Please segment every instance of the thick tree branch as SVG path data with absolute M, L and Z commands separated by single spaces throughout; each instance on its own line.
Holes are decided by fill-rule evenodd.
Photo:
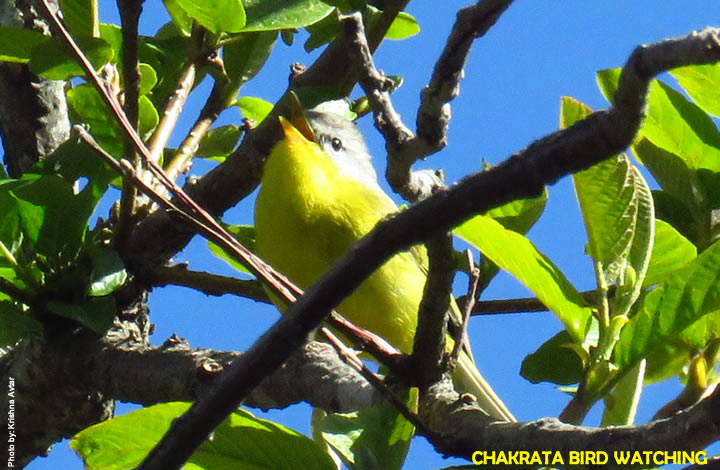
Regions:
M 447 383 L 440 383 L 423 396 L 421 407 L 421 417 L 441 438 L 430 437 L 438 451 L 451 455 L 470 459 L 473 452 L 516 451 L 560 452 L 564 458 L 565 465 L 551 465 L 563 468 L 578 468 L 578 465 L 569 465 L 568 451 L 602 450 L 610 455 L 607 466 L 592 467 L 608 469 L 633 468 L 632 464 L 621 466 L 615 462 L 612 456 L 615 451 L 644 452 L 682 450 L 699 450 L 720 438 L 720 390 L 691 408 L 670 418 L 653 421 L 645 425 L 598 428 L 570 425 L 553 418 L 547 418 L 525 423 L 488 423 L 484 412 L 472 404 L 463 402 L 456 393 L 449 391 Z M 487 468 L 508 468 L 507 465 L 487 465 Z
M 9 176 L 18 178 L 29 168 L 39 160 L 53 152 L 69 135 L 69 122 L 67 105 L 64 90 L 65 82 L 41 78 L 31 73 L 27 64 L 0 63 L 0 130 L 4 151 L 4 161 L 7 166 Z M 48 34 L 48 27 L 28 1 L 0 1 L 0 22 L 3 26 L 22 27 L 39 31 Z M 57 8 L 57 3 L 52 1 L 53 8 Z

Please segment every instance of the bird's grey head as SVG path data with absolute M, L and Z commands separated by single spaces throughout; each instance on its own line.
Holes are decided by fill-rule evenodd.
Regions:
M 307 111 L 306 116 L 315 134 L 319 144 L 345 174 L 370 186 L 377 186 L 377 176 L 371 161 L 371 156 L 366 145 L 362 134 L 353 122 L 335 113 L 312 111 Z

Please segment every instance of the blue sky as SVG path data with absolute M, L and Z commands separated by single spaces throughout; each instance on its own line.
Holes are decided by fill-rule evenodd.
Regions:
M 538 0 L 514 3 L 487 35 L 475 42 L 458 99 L 453 100 L 449 147 L 416 166 L 444 169 L 448 184 L 481 168 L 483 158 L 495 164 L 558 127 L 560 96 L 570 95 L 597 109 L 608 106 L 595 85 L 595 70 L 621 66 L 636 45 L 690 32 L 720 18 L 720 3 L 697 0 L 677 2 L 602 0 L 566 1 Z M 562 327 L 553 315 L 545 312 L 474 319 L 469 330 L 480 369 L 520 421 L 558 415 L 569 398 L 548 384 L 532 385 L 517 374 L 523 359 Z M 216 299 L 177 287 L 154 290 L 150 302 L 152 320 L 157 324 L 152 343 L 159 344 L 175 332 L 196 347 L 243 350 L 278 317 L 273 308 L 226 296 Z M 407 125 L 413 125 L 421 89 L 426 83 L 458 10 L 469 1 L 428 2 L 415 0 L 407 10 L 416 17 L 422 29 L 419 35 L 405 41 L 386 41 L 376 55 L 376 65 L 388 75 L 404 75 L 405 83 L 392 97 Z M 584 255 L 585 233 L 568 177 L 548 189 L 550 195 L 546 212 L 528 236 L 551 259 L 580 290 L 594 289 L 594 277 L 589 258 Z M 257 80 L 249 82 L 240 94 L 276 101 L 286 87 L 289 64 L 296 62 L 311 63 L 315 55 L 304 54 L 301 37 L 292 48 L 278 42 L 269 62 Z M 681 390 L 677 379 L 648 387 L 640 403 L 638 421 L 647 421 L 657 409 Z M 196 239 L 175 260 L 189 262 L 192 269 L 234 274 L 225 264 L 212 258 L 202 240 Z M 412 446 L 405 468 L 420 469 L 440 468 L 463 461 L 442 459 L 421 437 Z M 35 460 L 28 469 L 83 468 L 63 442 L 55 446 L 49 458 Z M 303 405 L 269 414 L 270 418 L 305 433 L 309 428 L 309 408 Z M 508 276 L 500 274 L 486 293 L 486 299 L 528 296 L 528 291 Z M 368 116 L 360 122 L 381 176 L 384 172 L 384 144 Z M 142 28 L 150 34 L 165 21 L 161 1 L 147 0 Z M 252 197 L 228 212 L 225 221 L 237 224 L 252 224 Z M 190 103 L 180 124 L 183 131 L 189 127 L 203 101 L 198 95 Z M 101 18 L 116 23 L 115 2 L 101 1 Z M 232 110 L 223 114 L 218 124 L 239 123 L 239 112 Z M 200 162 L 191 172 L 202 175 L 210 165 Z M 597 409 L 589 418 L 589 425 L 599 422 Z M 198 91 L 205 97 L 210 88 L 206 82 Z M 458 276 L 459 295 L 466 281 Z M 178 143 L 182 133 L 177 133 L 172 144 Z

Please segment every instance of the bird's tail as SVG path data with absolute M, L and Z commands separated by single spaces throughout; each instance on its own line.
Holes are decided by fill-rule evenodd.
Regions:
M 517 421 L 512 414 L 483 377 L 479 371 L 471 358 L 465 351 L 461 351 L 458 358 L 458 362 L 455 370 L 453 374 L 453 379 L 459 392 L 464 392 L 474 394 L 481 408 L 494 418 L 505 421 L 513 422 Z

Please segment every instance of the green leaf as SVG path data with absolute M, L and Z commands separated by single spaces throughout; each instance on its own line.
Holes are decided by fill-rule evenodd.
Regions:
M 271 112 L 274 106 L 270 103 L 260 98 L 247 96 L 239 98 L 235 103 L 240 109 L 245 118 L 255 121 L 256 125 L 261 123 Z
M 348 13 L 358 11 L 363 11 L 367 5 L 367 2 L 364 0 L 323 0 L 324 2 L 337 8 L 343 13 Z
M 630 320 L 623 330 L 615 350 L 615 360 L 619 367 L 624 367 L 633 364 L 650 354 L 654 348 L 665 343 L 673 336 L 681 332 L 704 315 L 720 308 L 720 243 L 715 243 L 684 267 L 671 273 L 665 281 L 645 296 L 638 311 Z
M 272 31 L 305 27 L 315 23 L 330 14 L 335 8 L 319 0 L 244 0 L 247 17 L 247 23 L 242 31 Z
M 139 133 L 143 139 L 147 138 L 156 127 L 159 122 L 159 115 L 154 105 L 148 96 L 144 95 L 139 97 L 138 102 L 139 113 L 138 128 Z
M 415 18 L 411 15 L 405 12 L 399 12 L 391 24 L 385 35 L 385 38 L 393 40 L 402 40 L 420 33 L 420 27 Z
M 112 293 L 125 283 L 127 279 L 127 273 L 123 262 L 117 252 L 109 248 L 101 247 L 91 256 L 92 260 L 92 271 L 90 277 L 90 284 L 88 290 L 88 295 L 96 297 L 107 295 Z
M 23 63 L 28 63 L 31 57 L 33 48 L 50 41 L 50 38 L 37 31 L 21 28 L 16 28 L 0 26 L 0 61 Z
M 277 32 L 262 32 L 242 33 L 235 37 L 231 43 L 227 44 L 224 48 L 224 64 L 228 75 L 233 82 L 240 85 L 246 82 L 256 75 L 265 63 L 273 48 L 277 37 Z
M 139 66 L 140 75 L 139 92 L 140 95 L 146 95 L 154 88 L 158 81 L 157 73 L 155 71 L 153 67 L 148 64 L 140 63 Z
M 604 397 L 605 407 L 601 424 L 602 427 L 618 425 L 629 425 L 633 424 L 637 412 L 637 408 L 642 391 L 643 384 L 645 373 L 645 361 L 641 360 L 634 366 L 621 378 L 608 395 Z
M 60 0 L 59 3 L 64 24 L 68 27 L 74 38 L 85 36 L 86 37 L 96 37 L 98 33 L 98 21 L 97 0 Z
M 278 424 L 257 418 L 242 409 L 233 413 L 214 431 L 212 440 L 204 442 L 184 467 L 188 469 L 252 469 L 303 470 L 307 469 L 332 470 L 336 468 L 330 458 L 312 440 Z M 83 459 L 88 470 L 121 470 L 137 467 L 144 458 L 170 427 L 174 420 L 190 407 L 189 403 L 172 402 L 144 408 L 89 427 L 76 435 L 70 445 Z
M 411 441 L 414 434 L 414 426 L 405 419 L 394 406 L 384 401 L 355 413 L 325 415 L 320 419 L 313 419 L 313 434 L 322 436 L 323 441 L 342 457 L 353 470 L 372 470 L 380 468 L 390 470 L 402 468 Z M 411 410 L 417 410 L 417 389 L 406 390 L 398 394 Z
M 673 272 L 681 268 L 697 257 L 697 249 L 688 239 L 684 237 L 674 228 L 669 224 L 661 220 L 655 220 L 655 237 L 652 255 L 645 280 L 643 284 L 646 287 L 658 284 L 664 280 Z
M 80 65 L 76 62 L 75 57 L 67 44 L 56 39 L 52 39 L 33 48 L 29 63 L 29 67 L 32 72 L 45 78 L 53 80 L 66 80 L 75 76 L 83 76 L 85 73 Z M 80 48 L 88 58 L 93 67 L 97 70 L 110 61 L 115 54 L 112 48 L 104 39 L 89 37 L 79 37 L 75 40 Z
M 574 342 L 566 330 L 562 330 L 547 341 L 537 350 L 525 357 L 522 363 L 520 374 L 531 383 L 549 382 L 561 385 L 568 385 L 578 383 L 582 380 L 584 369 L 582 360 L 575 350 L 569 347 Z
M 573 182 L 588 236 L 590 254 L 597 265 L 598 285 L 608 287 L 617 282 L 617 289 L 613 301 L 612 315 L 626 315 L 640 294 L 651 256 L 654 233 L 654 209 L 650 190 L 644 179 L 625 154 L 620 154 L 573 175 Z M 581 103 L 569 97 L 563 97 L 561 112 L 561 127 L 566 128 L 590 114 L 591 110 Z M 629 272 L 633 273 L 631 280 L 625 275 Z
M 544 210 L 548 195 L 547 190 L 543 190 L 542 194 L 536 198 L 516 200 L 494 208 L 484 214 L 494 219 L 507 229 L 512 230 L 521 234 L 526 234 L 537 221 Z M 496 276 L 499 270 L 498 266 L 486 257 L 482 257 L 480 261 L 480 291 L 487 287 L 492 279 Z M 488 169 L 490 166 L 484 162 L 484 169 Z
M 238 32 L 246 25 L 246 12 L 242 2 L 239 0 L 205 0 L 201 2 L 194 0 L 176 0 L 178 6 L 182 8 L 187 14 L 208 30 L 215 34 Z
M 188 54 L 190 38 L 182 36 L 175 36 L 164 38 L 158 38 L 142 36 L 139 39 L 139 48 L 138 53 L 140 62 L 150 65 L 156 72 L 158 82 L 149 96 L 157 109 L 164 109 L 170 96 L 175 92 L 178 82 L 188 59 Z M 121 30 L 109 24 L 105 29 L 102 24 L 101 31 L 104 36 L 117 38 L 121 45 L 122 35 Z M 199 83 L 204 75 L 200 74 L 195 80 L 195 84 Z
M 304 45 L 305 52 L 310 52 L 315 49 L 334 40 L 340 30 L 338 16 L 336 15 L 329 15 L 319 21 L 306 27 L 306 29 L 310 34 Z
M 690 169 L 704 168 L 715 171 L 720 171 L 720 133 L 710 117 L 696 105 L 690 102 L 678 92 L 662 82 L 654 80 L 650 86 L 646 116 L 639 131 L 639 136 L 646 138 L 655 145 L 683 159 Z M 619 76 L 617 69 L 598 71 L 598 81 L 606 97 L 610 97 L 614 94 Z
M 254 252 L 255 246 L 255 231 L 254 226 L 244 225 L 234 225 L 232 226 L 225 226 L 226 230 L 230 233 L 244 246 L 249 250 Z M 219 258 L 224 260 L 236 270 L 250 274 L 249 270 L 232 256 L 213 242 L 208 241 L 208 247 L 213 254 Z
M 162 0 L 172 20 L 172 23 L 176 25 L 179 30 L 184 35 L 189 37 L 191 35 L 192 29 L 193 18 L 189 15 L 186 12 L 179 4 L 179 0 Z
M 43 331 L 42 325 L 32 316 L 31 312 L 18 303 L 10 301 L 0 301 L 0 348 L 4 348 L 13 345 L 23 338 L 32 336 L 37 337 L 41 336 Z
M 720 64 L 716 63 L 707 65 L 695 65 L 673 69 L 670 72 L 678 81 L 695 103 L 706 112 L 720 118 Z
M 206 135 L 201 141 L 195 156 L 203 158 L 210 159 L 220 162 L 224 161 L 226 157 L 232 153 L 243 131 L 238 126 L 232 125 L 228 125 L 209 130 Z
M 37 175 L 27 174 L 23 180 L 24 184 L 14 189 L 13 193 L 17 198 L 23 232 L 33 244 L 37 252 L 45 255 L 50 258 L 57 258 L 62 255 L 73 259 L 84 240 L 88 220 L 97 202 L 91 193 L 75 194 L 74 184 L 56 175 Z
M 500 223 L 485 215 L 478 215 L 457 227 L 453 232 L 481 251 L 482 255 L 487 257 L 501 268 L 510 273 L 537 295 L 541 302 L 554 312 L 563 323 L 575 342 L 582 343 L 589 325 L 591 313 L 580 294 L 550 260 L 538 251 L 526 237 L 513 231 L 505 229 Z
M 62 317 L 70 319 L 75 321 L 101 336 L 105 334 L 112 325 L 117 312 L 115 300 L 110 296 L 105 296 L 101 297 L 94 297 L 73 302 L 53 301 L 48 302 L 46 307 L 48 311 Z

